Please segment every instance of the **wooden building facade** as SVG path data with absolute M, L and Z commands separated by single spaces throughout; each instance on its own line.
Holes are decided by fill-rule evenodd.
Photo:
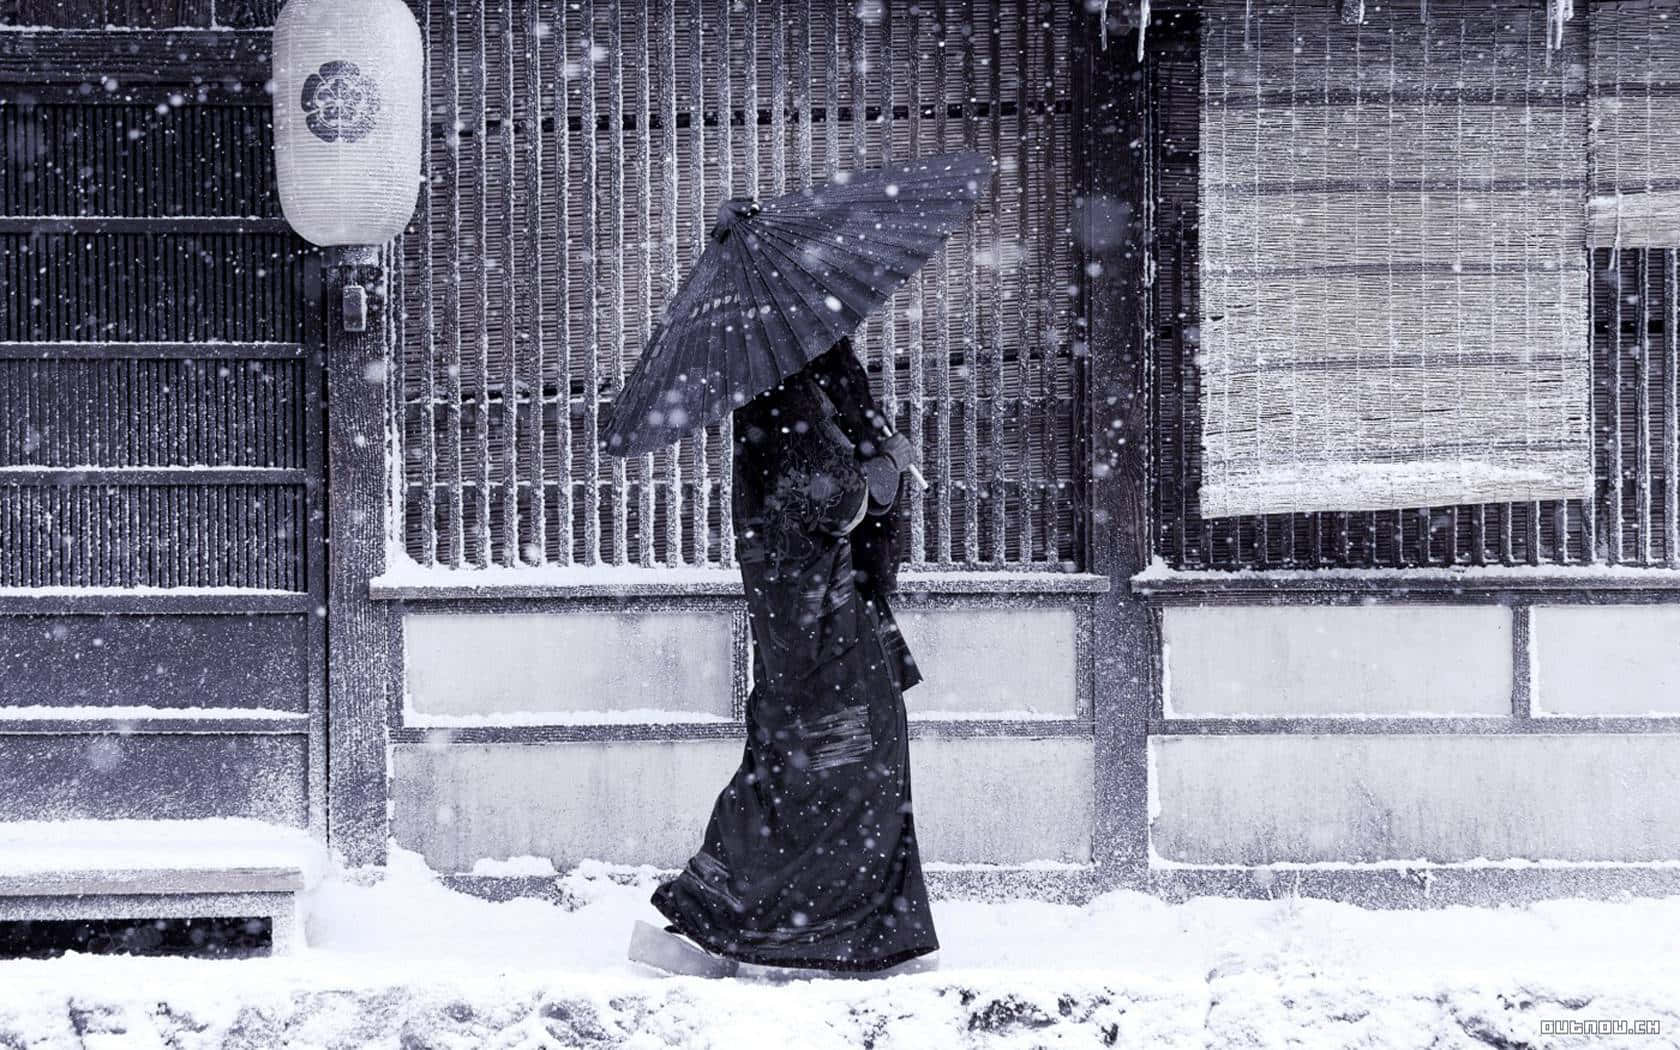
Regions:
M 437 0 L 413 5 L 428 48 L 428 135 L 418 209 L 404 236 L 367 254 L 319 253 L 286 231 L 274 193 L 266 75 L 274 3 L 0 3 L 0 818 L 241 816 L 310 828 L 357 862 L 380 862 L 391 841 L 469 883 L 477 860 L 524 856 L 677 865 L 693 847 L 712 797 L 738 759 L 750 659 L 728 509 L 727 422 L 664 452 L 625 463 L 596 449 L 604 409 L 725 197 L 792 190 L 839 170 L 958 147 L 992 152 L 999 174 L 974 223 L 859 334 L 859 349 L 933 484 L 908 507 L 902 622 L 929 679 L 910 694 L 918 824 L 938 881 L 1073 894 L 1124 884 L 1170 892 L 1317 892 L 1395 902 L 1671 886 L 1680 833 L 1664 802 L 1680 775 L 1676 512 L 1675 247 L 1664 243 L 1665 185 L 1627 146 L 1619 190 L 1587 159 L 1589 111 L 1606 89 L 1666 106 L 1660 47 L 1630 45 L 1615 77 L 1594 79 L 1611 6 L 1590 4 L 1563 23 L 1543 0 L 1356 10 L 1331 2 L 1084 6 L 1023 0 L 840 4 L 808 0 Z M 1505 443 L 1591 464 L 1579 496 L 1375 510 L 1349 506 L 1203 516 L 1212 435 L 1307 423 L 1306 410 L 1272 404 L 1252 427 L 1209 399 L 1208 325 L 1225 323 L 1242 245 L 1218 232 L 1247 201 L 1203 135 L 1242 67 L 1258 113 L 1331 114 L 1388 136 L 1376 180 L 1280 175 L 1289 203 L 1399 214 L 1405 188 L 1471 215 L 1470 194 L 1552 192 L 1580 203 L 1578 253 L 1542 273 L 1582 300 L 1581 346 L 1544 348 L 1533 308 L 1493 318 L 1457 286 L 1441 302 L 1456 352 L 1411 366 L 1434 378 L 1496 352 L 1507 383 L 1443 403 L 1478 406 L 1495 425 L 1555 400 L 1560 419 Z M 1453 152 L 1394 118 L 1401 56 L 1446 42 L 1458 75 L 1489 52 L 1486 96 L 1428 81 L 1415 102 L 1461 122 L 1520 105 L 1581 140 L 1581 175 L 1513 171 L 1430 183 L 1426 165 Z M 1321 259 L 1340 269 L 1300 331 L 1328 332 L 1340 297 L 1375 287 L 1372 325 L 1399 316 L 1393 267 Z M 372 291 L 373 325 L 353 334 L 325 307 L 348 281 Z M 1343 375 L 1405 377 L 1405 362 L 1355 349 Z M 1604 244 L 1588 206 L 1609 196 L 1626 204 Z M 1525 205 L 1537 231 L 1518 259 L 1540 256 L 1545 203 Z M 1402 264 L 1453 275 L 1458 255 Z M 1549 246 L 1575 236 L 1563 205 Z

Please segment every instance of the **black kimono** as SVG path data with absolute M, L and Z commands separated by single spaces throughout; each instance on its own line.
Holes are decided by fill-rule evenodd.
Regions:
M 777 388 L 735 410 L 733 515 L 754 643 L 754 684 L 746 707 L 747 741 L 741 766 L 716 801 L 701 849 L 676 878 L 657 887 L 652 900 L 676 930 L 714 953 L 755 964 L 837 970 L 882 969 L 937 949 L 913 826 L 903 690 L 921 680 L 885 600 L 896 584 L 898 500 L 856 519 L 869 500 L 860 461 L 875 452 L 867 376 L 844 340 Z

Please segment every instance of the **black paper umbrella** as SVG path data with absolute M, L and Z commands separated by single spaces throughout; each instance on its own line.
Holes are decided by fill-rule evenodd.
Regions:
M 824 184 L 761 202 L 739 198 L 724 202 L 707 247 L 667 306 L 636 366 L 615 399 L 603 438 L 607 452 L 622 456 L 642 454 L 669 444 L 773 387 L 852 331 L 931 258 L 954 230 L 965 224 L 991 177 L 991 159 L 972 152 L 927 157 L 866 172 L 840 173 Z

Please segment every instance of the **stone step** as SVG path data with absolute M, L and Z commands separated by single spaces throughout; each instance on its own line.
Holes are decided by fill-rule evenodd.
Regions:
M 271 920 L 273 954 L 289 954 L 304 945 L 300 896 L 313 886 L 324 869 L 325 849 L 302 829 L 251 820 L 219 818 L 204 820 L 91 820 L 0 822 L 0 920 L 196 918 L 255 917 Z

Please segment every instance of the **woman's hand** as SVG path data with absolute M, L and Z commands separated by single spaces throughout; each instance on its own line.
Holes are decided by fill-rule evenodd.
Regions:
M 915 449 L 902 434 L 895 432 L 881 442 L 872 455 L 861 460 L 861 468 L 868 481 L 869 499 L 869 513 L 881 514 L 891 509 L 896 500 L 901 481 L 901 475 L 915 463 Z

